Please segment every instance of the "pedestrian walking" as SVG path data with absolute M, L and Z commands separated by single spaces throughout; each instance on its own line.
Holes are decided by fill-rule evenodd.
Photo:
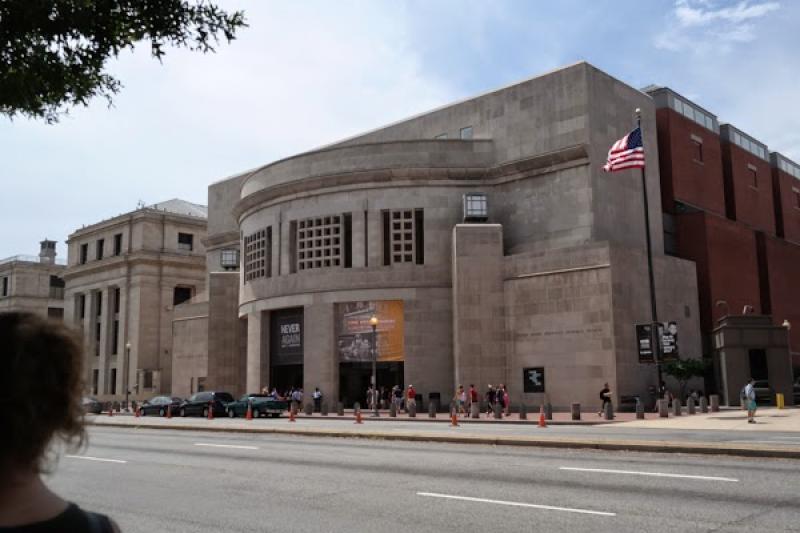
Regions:
M 466 391 L 463 386 L 464 385 L 459 385 L 457 393 L 457 402 L 458 412 L 463 414 L 465 417 L 467 414 L 466 406 L 467 404 L 467 395 Z
M 603 412 L 605 411 L 606 405 L 611 402 L 611 391 L 609 387 L 608 383 L 605 383 L 603 388 L 600 392 L 599 395 L 602 402 L 601 409 L 598 413 L 598 416 L 602 416 Z
M 474 384 L 470 384 L 469 394 L 469 398 L 470 410 L 470 412 L 472 408 L 472 404 L 478 404 L 479 402 L 479 398 L 477 389 L 476 389 Z
M 407 411 L 413 405 L 416 409 L 416 392 L 412 385 L 410 384 L 407 391 L 406 398 L 406 407 Z
M 503 406 L 505 415 L 508 416 L 510 413 L 510 397 L 506 386 L 504 384 L 503 386 Z
M 401 411 L 403 404 L 403 390 L 399 385 L 395 385 L 393 389 L 393 394 L 392 394 L 396 409 L 398 413 Z
M 318 387 L 317 387 L 312 395 L 313 400 L 314 404 L 314 408 L 315 412 L 321 412 L 322 393 L 321 392 Z
M 755 419 L 754 419 L 757 407 L 755 390 L 754 387 L 754 381 L 751 377 L 749 381 L 746 385 L 743 390 L 747 412 L 748 419 L 748 423 L 756 423 Z
M 494 405 L 496 397 L 495 391 L 492 385 L 488 384 L 488 389 L 485 395 L 486 403 L 487 401 L 487 418 L 490 418 L 492 415 Z

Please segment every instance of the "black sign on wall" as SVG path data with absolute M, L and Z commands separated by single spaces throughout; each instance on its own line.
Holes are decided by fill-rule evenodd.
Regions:
M 640 363 L 654 363 L 655 361 L 652 343 L 652 324 L 638 324 L 636 327 L 636 331 L 637 345 Z
M 273 366 L 303 364 L 303 308 L 275 311 L 271 312 L 270 347 L 270 364 Z
M 524 393 L 541 393 L 545 392 L 545 380 L 544 367 L 531 367 L 523 369 L 523 373 Z

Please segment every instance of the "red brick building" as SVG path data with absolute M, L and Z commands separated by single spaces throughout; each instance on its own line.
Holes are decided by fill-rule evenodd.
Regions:
M 729 124 L 720 125 L 716 116 L 683 96 L 666 87 L 649 87 L 644 90 L 653 97 L 657 108 L 657 128 L 666 252 L 696 262 L 697 269 L 701 326 L 705 335 L 704 356 L 711 356 L 711 333 L 723 316 L 743 314 L 746 305 L 752 307 L 752 313 L 770 315 L 777 326 L 788 320 L 794 327 L 788 332 L 796 376 L 800 370 L 800 166 L 781 154 L 769 152 L 767 145 Z

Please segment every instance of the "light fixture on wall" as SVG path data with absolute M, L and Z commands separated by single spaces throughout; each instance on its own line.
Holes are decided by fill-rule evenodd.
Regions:
M 746 305 L 743 307 L 742 314 L 743 315 L 753 314 L 754 313 L 754 309 L 752 305 Z
M 787 331 L 791 330 L 791 324 L 788 319 L 784 319 L 783 324 L 782 322 L 782 327 L 786 328 Z

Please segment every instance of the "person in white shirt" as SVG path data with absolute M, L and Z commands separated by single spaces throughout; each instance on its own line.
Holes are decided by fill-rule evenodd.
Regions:
M 748 423 L 756 423 L 754 419 L 755 414 L 757 407 L 756 400 L 756 396 L 754 388 L 754 381 L 751 377 L 744 389 L 744 393 L 745 403 L 748 414 Z

